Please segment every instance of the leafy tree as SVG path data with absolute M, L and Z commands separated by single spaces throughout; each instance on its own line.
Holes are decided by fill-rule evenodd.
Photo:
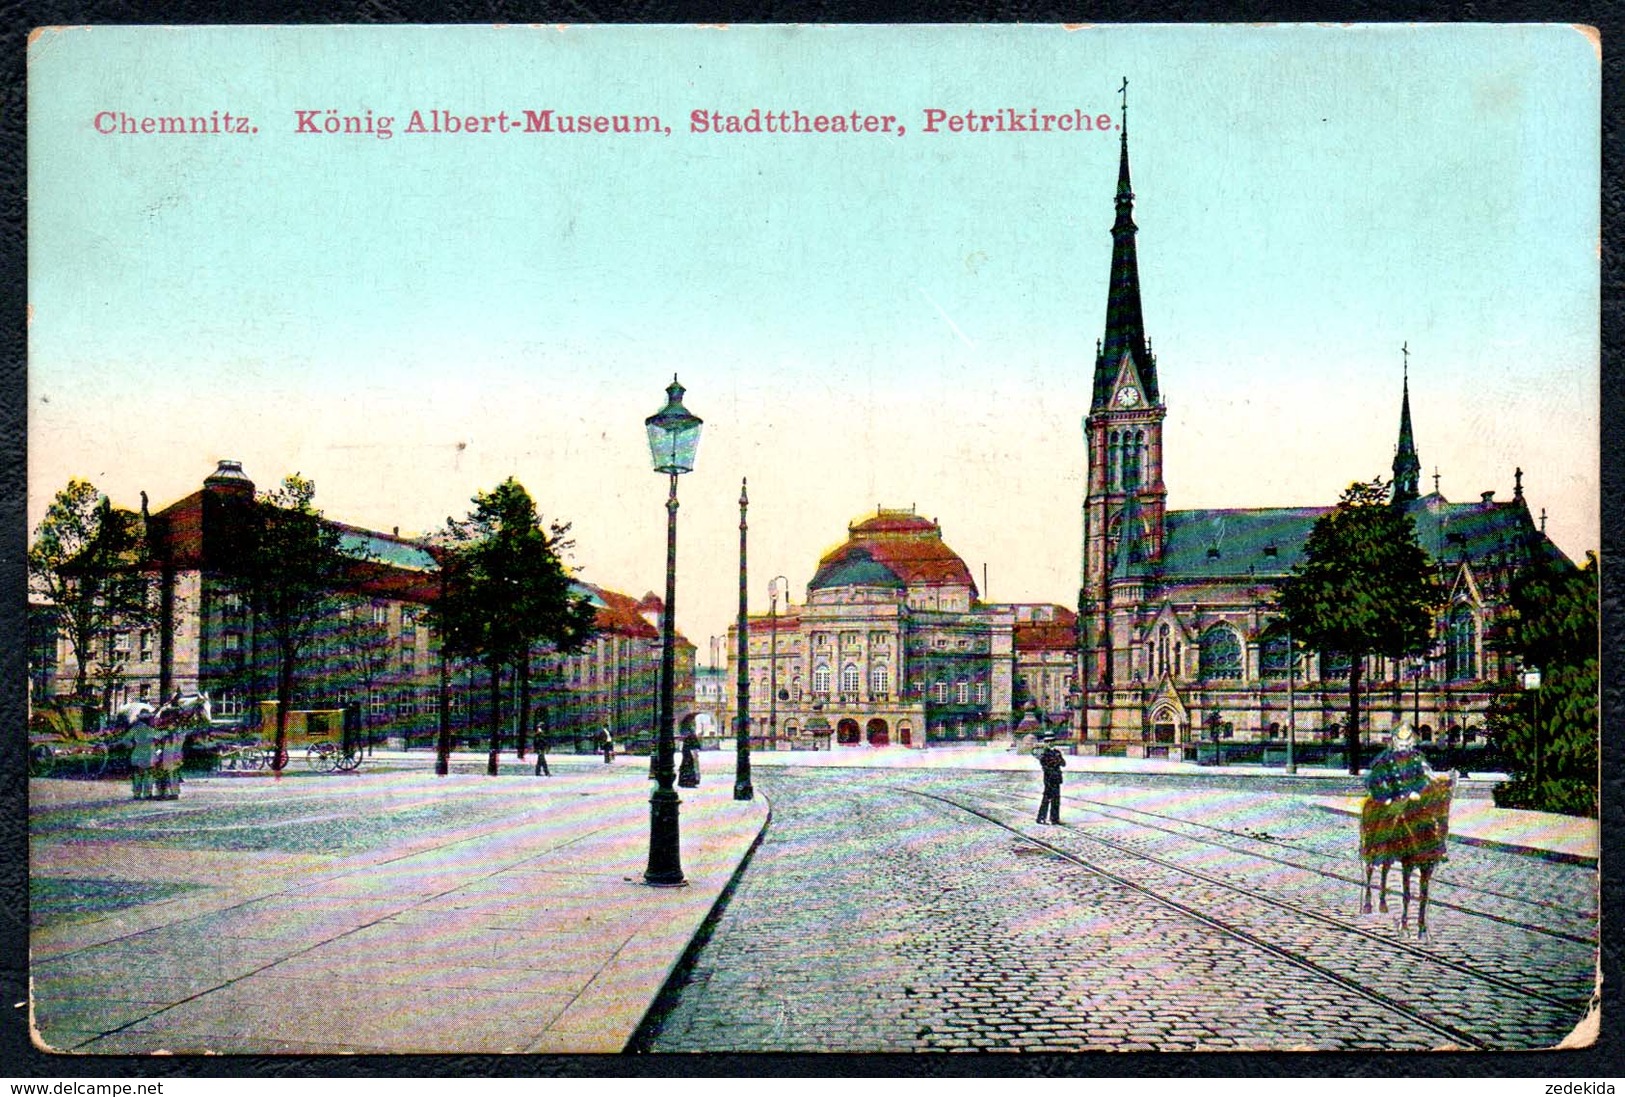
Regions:
M 449 521 L 442 554 L 443 586 L 439 602 L 429 610 L 429 624 L 439 633 L 446 652 L 478 661 L 488 673 L 490 686 L 488 774 L 496 775 L 501 742 L 501 688 L 503 667 L 524 667 L 534 646 L 542 642 L 564 651 L 575 650 L 592 635 L 594 615 L 590 601 L 572 592 L 569 576 L 560 558 L 571 548 L 568 524 L 553 522 L 544 530 L 531 495 L 512 476 L 490 491 L 477 494 L 467 519 Z M 528 720 L 529 697 L 523 694 L 521 727 Z M 446 771 L 444 737 L 437 772 Z
M 342 627 L 336 630 L 333 640 L 337 667 L 353 691 L 361 697 L 362 726 L 369 729 L 364 738 L 371 743 L 371 700 L 378 684 L 387 672 L 393 652 L 388 626 L 377 619 L 370 604 L 347 599 L 337 610 L 344 618 Z
M 1512 779 L 1494 789 L 1497 805 L 1596 817 L 1598 809 L 1599 588 L 1597 558 L 1589 552 L 1585 567 L 1577 569 L 1562 560 L 1543 557 L 1514 578 L 1510 594 L 1514 613 L 1513 644 L 1524 665 L 1541 669 L 1539 690 L 1503 695 L 1493 708 L 1488 720 L 1490 734 L 1509 761 Z
M 74 693 L 82 701 L 88 697 L 91 676 L 110 682 L 124 667 L 112 639 L 117 632 L 151 626 L 158 620 L 158 610 L 140 566 L 143 558 L 145 531 L 141 515 L 116 507 L 88 481 L 74 479 L 54 497 L 27 553 L 29 592 L 48 604 L 58 632 L 65 637 L 76 661 Z
M 277 683 L 277 718 L 274 768 L 280 771 L 287 765 L 287 721 L 300 661 L 315 632 L 315 624 L 327 612 L 333 592 L 346 581 L 356 556 L 340 551 L 340 533 L 312 506 L 315 484 L 295 473 L 286 478 L 279 489 L 259 495 L 242 533 L 237 577 L 273 648 Z
M 1296 642 L 1314 651 L 1343 653 L 1350 657 L 1349 706 L 1346 740 L 1350 774 L 1359 774 L 1360 680 L 1366 655 L 1398 657 L 1423 651 L 1430 642 L 1434 609 L 1439 601 L 1438 584 L 1409 515 L 1389 503 L 1386 483 L 1381 479 L 1350 484 L 1335 508 L 1316 521 L 1305 544 L 1303 559 L 1282 582 L 1276 599 Z

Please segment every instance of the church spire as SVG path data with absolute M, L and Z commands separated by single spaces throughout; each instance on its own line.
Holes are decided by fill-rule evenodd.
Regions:
M 1418 498 L 1419 490 L 1420 463 L 1415 448 L 1408 392 L 1408 341 L 1401 347 L 1404 358 L 1404 376 L 1402 392 L 1402 405 L 1398 444 L 1393 464 L 1393 475 L 1392 500 L 1395 505 L 1403 505 Z
M 1120 91 L 1122 95 L 1119 175 L 1115 200 L 1116 216 L 1112 229 L 1113 245 L 1105 334 L 1095 367 L 1092 408 L 1103 408 L 1110 402 L 1125 353 L 1131 358 L 1143 386 L 1145 401 L 1152 405 L 1160 404 L 1154 361 L 1147 345 L 1142 316 L 1135 239 L 1137 228 L 1133 220 L 1133 193 L 1130 175 L 1126 113 L 1126 76 Z

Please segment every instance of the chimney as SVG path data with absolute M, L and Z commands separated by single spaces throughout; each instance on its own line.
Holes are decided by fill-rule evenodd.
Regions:
M 1481 492 L 1481 502 L 1486 505 L 1493 503 L 1495 492 L 1492 490 Z

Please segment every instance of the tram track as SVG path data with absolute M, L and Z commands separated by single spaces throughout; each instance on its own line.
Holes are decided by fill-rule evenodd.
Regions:
M 1305 952 L 1270 941 L 1230 919 L 1205 910 L 1088 858 L 1079 852 L 1032 835 L 982 809 L 936 793 L 892 785 L 893 791 L 910 793 L 982 819 L 1083 870 L 1136 893 L 1260 951 L 1397 1014 L 1459 1046 L 1480 1049 L 1496 1045 L 1360 979 L 1333 969 Z M 1336 930 L 1410 962 L 1463 977 L 1493 990 L 1580 1018 L 1588 1007 L 1589 999 L 1548 994 L 1391 936 L 1375 933 L 1348 921 L 1239 885 L 1106 838 L 1073 830 L 1069 833 L 1120 856 L 1126 857 L 1242 898 Z
M 1064 802 L 1105 818 L 1261 860 L 1362 888 L 1366 885 L 1363 876 L 1351 876 L 1220 840 L 1189 835 L 1171 828 L 1124 817 L 1120 812 L 1127 812 L 1233 836 L 1253 843 L 1279 845 L 1229 829 L 1180 819 L 1173 816 L 1115 805 L 1105 805 L 1091 799 L 1068 796 Z M 1584 912 L 1560 905 L 1448 881 L 1435 880 L 1432 886 L 1435 892 L 1430 898 L 1430 906 L 1492 921 L 1520 930 L 1590 947 L 1597 946 L 1597 934 L 1582 935 L 1536 922 L 1525 921 L 1438 897 L 1435 890 L 1441 886 L 1488 896 L 1578 918 L 1585 917 Z M 984 798 L 1027 808 L 1031 801 L 1012 794 L 985 793 Z M 1301 855 L 1332 860 L 1337 856 L 1313 850 L 1297 849 Z

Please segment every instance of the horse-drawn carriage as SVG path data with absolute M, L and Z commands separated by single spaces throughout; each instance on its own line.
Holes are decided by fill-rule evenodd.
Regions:
M 308 768 L 320 772 L 351 772 L 362 763 L 364 746 L 357 725 L 358 711 L 339 709 L 289 710 L 286 723 L 286 749 L 290 762 L 302 756 Z M 261 769 L 274 765 L 277 716 L 275 701 L 261 702 L 256 738 L 241 741 L 239 751 L 231 756 L 238 767 Z M 222 754 L 222 768 L 227 768 L 227 755 Z

